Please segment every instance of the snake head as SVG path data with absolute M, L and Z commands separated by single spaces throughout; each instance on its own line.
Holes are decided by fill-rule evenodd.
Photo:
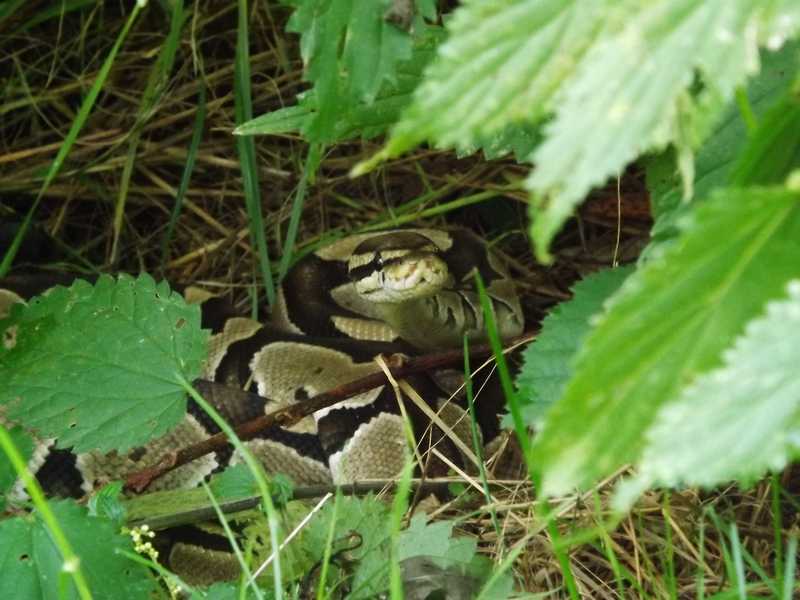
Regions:
M 368 238 L 357 246 L 348 260 L 348 274 L 358 294 L 364 299 L 374 303 L 396 304 L 431 296 L 437 293 L 447 285 L 450 279 L 448 267 L 440 255 L 441 250 L 431 239 L 419 233 L 408 231 L 396 231 Z

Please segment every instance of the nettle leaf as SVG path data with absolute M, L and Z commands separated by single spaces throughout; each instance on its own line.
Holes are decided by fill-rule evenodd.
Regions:
M 766 314 L 750 322 L 744 333 L 724 355 L 724 365 L 699 377 L 676 401 L 664 407 L 647 433 L 647 444 L 638 469 L 637 479 L 647 484 L 712 486 L 734 479 L 751 481 L 769 470 L 780 470 L 800 454 L 800 347 L 800 279 L 796 279 L 788 285 L 788 298 L 772 301 L 767 305 Z
M 698 106 L 708 101 L 710 94 L 722 99 L 731 97 L 736 86 L 758 71 L 757 42 L 767 42 L 775 49 L 800 26 L 800 5 L 794 0 L 763 2 L 759 0 L 639 0 L 624 3 L 618 9 L 627 13 L 622 29 L 598 40 L 586 54 L 575 73 L 559 95 L 555 118 L 546 128 L 547 139 L 533 155 L 537 167 L 526 182 L 534 197 L 532 232 L 538 255 L 547 260 L 549 243 L 578 203 L 593 186 L 600 184 L 644 151 L 675 143 L 680 153 L 691 153 L 682 134 L 684 116 L 681 104 L 697 69 L 709 91 L 698 99 Z M 609 11 L 607 19 L 616 16 Z
M 418 514 L 413 517 L 407 529 L 402 532 L 398 541 L 398 561 L 417 556 L 423 556 L 434 557 L 452 562 L 468 563 L 475 554 L 477 547 L 475 540 L 467 537 L 451 537 L 454 523 L 450 521 L 439 521 L 428 523 L 426 515 Z
M 5 453 L 0 450 L 0 514 L 5 508 L 7 496 L 14 486 L 18 476 L 16 471 Z M 12 442 L 26 462 L 31 458 L 34 448 L 34 442 L 30 435 L 19 427 L 15 427 L 7 431 L 8 432 Z M 2 421 L 0 421 L 0 426 L 2 425 Z
M 391 154 L 398 154 L 423 141 L 432 140 L 442 147 L 451 147 L 468 152 L 484 137 L 495 135 L 512 123 L 534 122 L 546 114 L 560 83 L 572 73 L 575 65 L 602 28 L 602 15 L 613 3 L 608 0 L 522 0 L 472 0 L 463 3 L 447 22 L 449 37 L 440 47 L 438 56 L 426 74 L 413 103 L 393 132 L 387 150 Z
M 319 102 L 317 90 L 313 89 L 298 96 L 298 104 L 261 115 L 237 127 L 234 133 L 238 135 L 263 135 L 296 132 L 313 141 L 336 141 L 356 138 L 369 139 L 384 133 L 398 120 L 401 113 L 411 102 L 413 92 L 421 79 L 423 70 L 433 57 L 439 30 L 430 27 L 427 41 L 415 47 L 410 59 L 397 64 L 392 81 L 385 81 L 376 97 L 367 101 L 360 99 L 340 103 L 336 108 L 336 118 L 321 138 L 313 129 L 319 115 Z
M 527 425 L 532 425 L 538 422 L 548 408 L 559 398 L 573 371 L 571 361 L 591 329 L 591 318 L 602 312 L 604 303 L 620 286 L 633 269 L 629 267 L 602 270 L 583 279 L 574 285 L 572 299 L 561 303 L 550 312 L 543 321 L 541 331 L 533 342 L 528 345 L 523 354 L 524 363 L 516 381 Z
M 157 586 L 145 567 L 133 562 L 118 552 L 122 551 L 133 552 L 132 539 L 119 533 L 116 525 L 105 519 L 88 516 L 86 509 L 69 500 L 49 503 L 53 512 L 79 559 L 81 569 L 94 598 L 119 598 L 121 589 L 129 598 L 146 598 L 155 593 Z M 44 598 L 77 598 L 77 593 L 70 578 L 62 572 L 63 560 L 46 527 L 37 514 L 11 518 L 0 522 L 0 565 L 3 575 L 0 579 L 0 597 L 33 599 Z M 66 583 L 66 595 L 60 593 L 62 581 Z
M 702 131 L 716 110 L 748 76 L 758 71 L 757 46 L 761 42 L 776 50 L 800 26 L 800 5 L 793 0 L 629 0 L 613 2 L 609 0 L 472 0 L 464 3 L 446 24 L 450 36 L 440 49 L 403 120 L 397 125 L 385 150 L 358 170 L 366 170 L 379 160 L 398 154 L 425 140 L 463 150 L 512 123 L 534 123 L 554 112 L 555 117 L 545 128 L 546 139 L 531 156 L 537 167 L 526 183 L 534 196 L 532 231 L 539 258 L 549 259 L 548 244 L 585 194 L 646 150 L 676 144 L 689 182 L 691 149 L 696 137 L 686 133 Z M 698 97 L 689 95 L 698 71 L 706 85 Z
M 301 53 L 306 69 L 306 78 L 314 84 L 316 100 L 316 112 L 307 130 L 310 140 L 327 141 L 334 138 L 337 120 L 343 107 L 361 102 L 372 104 L 384 82 L 396 82 L 398 64 L 411 58 L 414 40 L 410 34 L 393 24 L 385 16 L 392 0 L 329 0 L 323 3 L 312 0 L 292 0 L 296 9 L 287 26 L 287 30 L 301 34 Z M 418 18 L 414 31 L 425 31 L 424 24 Z
M 725 186 L 729 183 L 734 164 L 748 142 L 748 132 L 738 103 L 731 100 L 708 137 L 696 152 L 694 170 L 693 201 L 704 201 L 714 189 Z M 688 202 L 682 202 L 684 190 L 676 169 L 674 152 L 668 151 L 647 161 L 647 181 L 655 222 L 651 235 L 655 245 L 673 237 L 677 232 L 675 222 L 692 209 Z M 800 43 L 795 42 L 786 45 L 778 52 L 761 51 L 761 72 L 748 83 L 746 95 L 754 116 L 759 119 L 780 100 L 800 67 Z
M 800 252 L 800 193 L 781 188 L 723 189 L 697 208 L 692 219 L 683 224 L 680 238 L 660 256 L 650 261 L 630 277 L 615 296 L 612 305 L 586 339 L 575 361 L 575 373 L 559 402 L 553 406 L 534 445 L 534 454 L 540 462 L 544 493 L 549 495 L 567 492 L 576 486 L 583 486 L 623 465 L 638 460 L 644 445 L 643 433 L 651 426 L 661 407 L 678 397 L 684 387 L 701 374 L 719 366 L 724 351 L 771 299 L 783 296 L 787 281 L 797 277 Z
M 339 497 L 333 539 L 333 551 L 340 551 L 358 545 L 347 553 L 356 563 L 350 584 L 351 592 L 348 598 L 374 598 L 388 589 L 389 580 L 390 534 L 386 524 L 389 518 L 389 510 L 386 504 L 372 496 L 362 498 L 350 497 Z M 314 560 L 320 560 L 325 549 L 331 520 L 334 516 L 333 502 L 328 502 L 306 529 L 306 546 L 313 555 Z
M 426 522 L 427 516 L 420 514 L 413 517 L 407 529 L 400 534 L 397 552 L 402 571 L 405 598 L 447 597 L 455 600 L 475 598 L 481 590 L 481 585 L 492 573 L 492 563 L 487 557 L 477 554 L 477 543 L 473 538 L 452 536 L 453 522 L 449 521 Z M 482 597 L 493 598 L 507 598 L 513 587 L 513 576 L 507 573 L 498 578 L 491 588 L 483 591 Z
M 0 403 L 7 405 L 7 417 L 46 437 L 57 437 L 59 447 L 74 447 L 76 451 L 126 449 L 143 443 L 166 432 L 182 418 L 186 405 L 181 379 L 190 381 L 199 375 L 206 352 L 207 332 L 200 329 L 200 312 L 198 306 L 190 306 L 164 284 L 158 285 L 147 275 L 134 279 L 126 275 L 115 279 L 103 275 L 94 286 L 80 280 L 68 288 L 58 287 L 46 295 L 35 299 L 26 307 L 17 306 L 9 318 L 0 322 L 4 342 L 0 352 Z
M 800 167 L 800 99 L 795 91 L 789 90 L 764 116 L 756 129 L 752 134 L 733 168 L 731 175 L 731 185 L 739 187 L 750 185 L 770 185 L 782 183 L 792 171 Z

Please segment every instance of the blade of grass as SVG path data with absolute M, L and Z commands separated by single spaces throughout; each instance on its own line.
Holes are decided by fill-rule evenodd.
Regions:
M 74 11 L 96 4 L 96 0 L 71 0 L 59 2 L 55 7 L 45 8 L 27 21 L 23 25 L 16 29 L 16 33 L 21 33 L 26 32 L 36 26 L 54 17 L 60 17 Z
M 390 572 L 390 597 L 394 600 L 404 600 L 402 578 L 398 557 L 399 539 L 403 518 L 408 508 L 408 503 L 414 464 L 411 457 L 407 455 L 404 467 L 400 475 L 392 504 L 390 519 L 391 549 Z
M 272 548 L 279 549 L 278 534 L 279 529 L 277 512 L 272 501 L 267 481 L 261 465 L 235 433 L 229 424 L 222 417 L 211 404 L 206 401 L 183 377 L 178 375 L 181 386 L 225 434 L 233 446 L 240 454 L 253 475 L 262 497 L 267 516 L 267 520 L 270 532 L 270 541 Z M 280 555 L 276 552 L 273 569 L 274 581 L 274 597 L 278 600 L 283 598 L 281 571 Z
M 705 592 L 705 571 L 702 566 L 705 562 L 705 519 L 700 519 L 699 524 L 698 543 L 700 559 L 697 565 L 696 589 L 697 600 L 704 600 Z
M 625 588 L 622 568 L 614 550 L 613 542 L 608 532 L 603 526 L 596 528 L 599 530 L 602 544 L 602 549 L 606 556 L 612 569 L 619 598 L 625 598 Z M 593 494 L 595 514 L 600 515 L 603 509 L 601 500 L 597 490 Z M 602 525 L 600 522 L 596 525 Z
M 735 568 L 727 542 L 725 538 L 727 537 L 723 529 L 723 525 L 713 506 L 704 508 L 704 513 L 708 515 L 712 522 L 719 538 L 719 547 L 722 553 L 723 562 L 725 566 L 726 576 L 728 580 L 735 581 L 736 577 L 735 572 Z
M 176 192 L 175 201 L 161 245 L 161 263 L 160 268 L 163 273 L 166 262 L 169 243 L 176 223 L 182 209 L 183 200 L 188 189 L 196 159 L 199 146 L 203 134 L 206 114 L 206 91 L 205 86 L 201 84 L 198 96 L 198 103 L 193 126 L 193 131 L 180 183 Z
M 526 426 L 522 417 L 522 412 L 505 357 L 494 314 L 493 308 L 480 273 L 476 269 L 475 276 L 488 339 L 494 355 L 501 384 L 528 471 L 529 477 L 534 478 L 535 472 L 531 450 L 531 445 Z M 541 518 L 546 521 L 548 533 L 551 537 L 553 549 L 559 563 L 564 581 L 572 600 L 576 600 L 580 597 L 573 573 L 569 561 L 568 551 L 562 547 L 560 534 L 556 520 L 550 518 L 550 508 L 549 503 L 543 501 L 540 505 Z M 537 490 L 541 487 L 534 480 Z
M 294 198 L 288 227 L 278 271 L 278 281 L 282 281 L 292 263 L 293 252 L 303 208 L 308 182 L 313 180 L 325 146 L 319 143 L 310 143 L 304 169 Z
M 272 306 L 275 300 L 275 289 L 265 235 L 258 178 L 255 144 L 252 136 L 236 136 L 236 143 L 241 167 L 243 184 L 251 238 L 253 245 L 257 250 L 261 275 L 263 280 L 268 304 Z M 252 106 L 250 80 L 248 20 L 247 0 L 238 0 L 238 17 L 236 55 L 234 73 L 235 120 L 238 125 L 252 119 Z
M 7 19 L 13 15 L 27 0 L 7 0 L 6 2 L 0 5 L 0 26 Z
M 672 530 L 670 522 L 670 495 L 667 491 L 664 496 L 662 507 L 665 540 L 664 557 L 665 564 L 663 565 L 665 572 L 667 587 L 669 595 L 673 599 L 677 598 L 677 584 L 675 568 L 674 551 L 674 546 L 672 536 Z
M 485 499 L 489 508 L 490 516 L 498 541 L 498 555 L 501 559 L 503 555 L 503 540 L 499 523 L 494 505 L 495 504 L 490 492 L 483 453 L 483 445 L 480 440 L 478 430 L 477 419 L 474 402 L 474 393 L 469 356 L 469 341 L 468 336 L 464 335 L 463 342 L 464 364 L 464 385 L 470 419 L 470 424 L 473 447 L 478 460 L 479 476 L 481 481 Z
M 781 504 L 780 499 L 782 487 L 778 473 L 773 473 L 770 482 L 771 506 L 775 557 L 774 558 L 774 571 L 777 581 L 777 586 L 779 589 L 783 587 L 782 579 L 784 570 L 783 559 L 782 517 L 781 512 Z
M 365 232 L 383 229 L 389 227 L 395 227 L 423 219 L 429 218 L 443 214 L 474 204 L 498 197 L 500 193 L 494 190 L 489 190 L 436 205 L 427 209 L 409 214 L 404 214 L 386 218 L 363 227 L 359 228 L 358 232 Z
M 789 600 L 794 597 L 794 592 L 796 585 L 795 576 L 797 555 L 798 538 L 795 536 L 790 536 L 788 540 L 786 553 L 785 570 L 783 576 L 782 596 L 784 600 Z
M 747 597 L 746 582 L 744 570 L 744 563 L 742 559 L 741 544 L 739 539 L 738 530 L 735 523 L 730 523 L 730 538 L 735 577 L 735 581 L 740 600 L 746 600 Z
M 325 587 L 332 555 L 333 545 L 336 523 L 341 497 L 341 489 L 337 488 L 334 500 L 329 528 L 327 533 L 326 542 L 322 562 L 320 569 L 320 573 L 316 596 L 317 600 L 323 600 L 326 598 Z
M 114 211 L 111 252 L 110 250 L 109 264 L 115 264 L 118 258 L 119 245 L 125 208 L 143 126 L 153 114 L 155 108 L 165 89 L 174 64 L 177 49 L 183 24 L 188 13 L 184 12 L 182 2 L 174 2 L 170 18 L 170 28 L 162 46 L 158 58 L 150 71 L 146 85 L 141 97 L 135 126 L 129 137 L 127 152 Z
M 125 23 L 112 48 L 102 65 L 71 126 L 55 158 L 48 169 L 43 183 L 35 199 L 15 237 L 0 263 L 0 277 L 4 277 L 8 272 L 31 223 L 33 217 L 42 198 L 60 170 L 80 131 L 85 123 L 106 80 L 117 54 L 144 4 L 137 2 Z
M 5 427 L 0 423 L 0 446 L 8 458 L 24 485 L 35 506 L 39 512 L 63 560 L 62 572 L 68 574 L 72 577 L 79 596 L 84 600 L 90 600 L 92 596 L 87 583 L 81 570 L 79 557 L 74 552 L 68 539 L 50 508 L 40 486 L 28 469 L 25 461 Z
M 249 584 L 252 588 L 255 595 L 259 600 L 263 600 L 264 596 L 259 587 L 256 585 L 251 572 L 225 516 L 220 507 L 211 489 L 205 481 L 200 482 L 216 514 L 218 521 L 222 526 L 227 538 L 245 577 L 245 588 Z
M 534 472 L 531 451 L 531 445 L 526 426 L 523 419 L 521 408 L 505 357 L 494 314 L 493 308 L 480 273 L 476 271 L 475 276 L 487 334 L 488 340 L 493 352 L 497 366 L 497 370 L 503 391 L 514 425 L 514 429 L 522 450 L 526 466 L 531 477 Z

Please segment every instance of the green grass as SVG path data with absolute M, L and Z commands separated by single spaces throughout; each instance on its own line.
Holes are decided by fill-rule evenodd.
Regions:
M 202 84 L 199 89 L 196 114 L 193 126 L 192 136 L 188 151 L 179 186 L 176 192 L 174 203 L 161 246 L 161 272 L 164 272 L 165 264 L 168 259 L 168 250 L 174 229 L 182 210 L 183 202 L 191 181 L 191 176 L 196 161 L 198 149 L 203 136 L 206 113 L 206 89 Z
M 113 265 L 117 263 L 126 205 L 129 192 L 131 179 L 136 163 L 143 125 L 152 117 L 157 105 L 166 89 L 174 64 L 183 24 L 187 15 L 180 2 L 174 2 L 170 15 L 169 32 L 164 41 L 157 59 L 150 71 L 138 108 L 136 125 L 128 138 L 128 147 L 114 210 L 113 223 L 113 235 L 109 263 Z M 180 202 L 176 199 L 176 206 Z
M 34 201 L 27 213 L 23 222 L 13 240 L 11 245 L 6 251 L 0 264 L 0 277 L 4 277 L 8 272 L 11 266 L 39 205 L 45 193 L 56 177 L 76 140 L 79 133 L 86 122 L 114 63 L 116 57 L 130 30 L 141 10 L 141 6 L 137 2 L 126 21 L 83 102 L 63 142 L 60 146 L 57 155 L 48 168 L 44 180 Z
M 251 239 L 258 257 L 258 262 L 267 301 L 270 306 L 274 305 L 276 294 L 266 239 L 266 232 L 263 219 L 257 157 L 253 138 L 248 136 L 236 136 L 236 144 L 238 151 Z M 247 0 L 238 0 L 238 21 L 234 81 L 235 115 L 236 123 L 240 124 L 252 119 L 253 115 L 251 92 L 251 85 L 248 18 L 249 14 Z

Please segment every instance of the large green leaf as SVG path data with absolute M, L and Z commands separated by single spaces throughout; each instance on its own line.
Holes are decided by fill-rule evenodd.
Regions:
M 571 361 L 591 329 L 591 318 L 602 312 L 604 303 L 619 287 L 632 271 L 631 267 L 611 268 L 591 275 L 577 283 L 573 289 L 573 298 L 558 305 L 544 318 L 541 331 L 523 352 L 524 362 L 516 381 L 527 425 L 534 425 L 551 405 L 559 398 L 573 371 Z
M 137 279 L 101 277 L 94 286 L 79 280 L 69 288 L 59 287 L 44 296 L 34 299 L 27 307 L 17 306 L 10 318 L 0 322 L 0 334 L 5 336 L 0 352 L 0 403 L 7 405 L 7 417 L 47 437 L 56 437 L 60 447 L 74 446 L 76 451 L 126 449 L 164 433 L 178 422 L 185 412 L 185 398 L 181 380 L 192 380 L 199 375 L 206 352 L 207 332 L 200 329 L 199 307 L 188 305 L 165 285 L 156 285 L 150 276 L 143 275 Z
M 555 119 L 546 128 L 547 140 L 535 151 L 534 160 L 537 166 L 527 183 L 535 198 L 532 230 L 539 257 L 546 258 L 549 242 L 589 190 L 620 171 L 643 151 L 675 143 L 681 152 L 689 152 L 682 131 L 686 117 L 680 103 L 686 101 L 685 92 L 692 83 L 695 70 L 699 70 L 709 92 L 697 101 L 702 104 L 712 96 L 722 99 L 731 97 L 736 86 L 758 70 L 757 45 L 759 41 L 777 46 L 800 25 L 800 4 L 793 0 L 666 0 L 640 1 L 628 5 L 623 28 L 593 45 L 560 95 Z
M 451 37 L 440 47 L 437 60 L 432 64 L 409 109 L 393 133 L 387 150 L 392 154 L 401 152 L 422 141 L 433 140 L 440 146 L 470 150 L 480 138 L 495 135 L 511 123 L 532 122 L 545 115 L 559 86 L 571 73 L 604 25 L 602 16 L 613 3 L 608 0 L 577 1 L 573 0 L 472 0 L 464 3 L 446 24 Z
M 732 479 L 754 480 L 768 470 L 781 470 L 792 459 L 800 455 L 800 368 L 800 278 L 789 284 L 788 298 L 769 303 L 765 315 L 753 320 L 731 350 L 725 353 L 723 366 L 699 377 L 676 401 L 662 408 L 647 435 L 647 445 L 637 471 L 638 484 L 687 485 L 713 486 Z
M 52 510 L 80 560 L 80 567 L 94 598 L 100 599 L 133 598 L 147 598 L 156 592 L 155 581 L 144 567 L 121 555 L 119 551 L 133 552 L 131 539 L 118 533 L 116 525 L 105 519 L 88 516 L 86 509 L 69 500 L 51 503 Z M 61 569 L 63 561 L 45 526 L 36 513 L 30 516 L 10 518 L 0 522 L 0 598 L 38 599 L 78 598 L 76 591 Z M 60 593 L 62 578 L 65 584 L 65 595 Z
M 663 405 L 675 399 L 685 385 L 722 362 L 722 353 L 744 329 L 747 323 L 761 312 L 766 302 L 784 294 L 785 284 L 800 272 L 800 193 L 781 188 L 724 189 L 698 208 L 690 221 L 683 224 L 680 237 L 662 256 L 656 257 L 630 277 L 615 296 L 611 306 L 588 337 L 575 363 L 575 373 L 560 401 L 554 405 L 535 444 L 534 455 L 541 463 L 544 494 L 557 494 L 586 484 L 626 463 L 637 461 L 643 446 L 643 435 Z
M 534 238 L 540 258 L 546 258 L 549 242 L 588 191 L 616 173 L 645 150 L 676 144 L 686 166 L 698 132 L 704 131 L 718 108 L 748 76 L 758 71 L 757 49 L 760 42 L 776 50 L 799 27 L 800 5 L 794 0 L 586 0 L 467 0 L 446 24 L 450 34 L 416 93 L 415 100 L 393 132 L 386 149 L 360 170 L 425 140 L 463 149 L 513 123 L 535 122 L 552 112 L 556 117 L 545 127 L 546 139 L 532 155 L 537 166 L 527 183 L 534 196 Z M 699 71 L 705 86 L 692 86 Z
M 704 201 L 715 188 L 726 186 L 729 182 L 732 168 L 748 142 L 748 132 L 738 102 L 731 100 L 706 140 L 696 152 L 694 170 L 693 201 Z M 647 161 L 647 181 L 655 222 L 651 235 L 657 245 L 676 234 L 675 223 L 681 216 L 691 209 L 688 202 L 682 202 L 684 190 L 676 169 L 674 153 L 669 150 Z M 800 43 L 789 43 L 778 52 L 762 51 L 762 71 L 747 84 L 746 97 L 753 115 L 758 120 L 779 101 L 800 68 Z

